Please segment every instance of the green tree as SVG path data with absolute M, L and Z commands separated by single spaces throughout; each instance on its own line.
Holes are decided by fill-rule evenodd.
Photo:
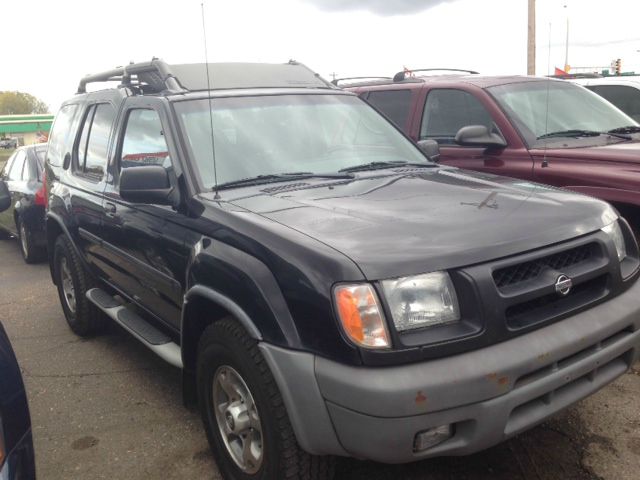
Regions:
M 39 114 L 48 113 L 49 111 L 47 104 L 30 94 L 16 91 L 0 91 L 0 115 Z

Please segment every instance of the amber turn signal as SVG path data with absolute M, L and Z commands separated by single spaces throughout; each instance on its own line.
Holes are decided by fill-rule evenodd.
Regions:
M 390 342 L 388 333 L 377 296 L 372 286 L 367 284 L 355 284 L 353 285 L 341 285 L 335 288 L 334 294 L 338 315 L 343 329 L 350 340 L 359 346 L 372 349 L 389 348 Z

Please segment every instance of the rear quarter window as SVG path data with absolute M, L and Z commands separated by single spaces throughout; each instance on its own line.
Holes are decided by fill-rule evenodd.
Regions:
M 57 115 L 53 125 L 49 140 L 49 145 L 47 155 L 47 162 L 52 165 L 58 167 L 63 166 L 64 156 L 71 151 L 71 144 L 74 137 L 71 131 L 72 123 L 77 110 L 77 104 L 69 104 L 62 107 Z
M 383 113 L 394 123 L 401 129 L 405 129 L 411 108 L 411 90 L 388 90 L 386 91 L 371 91 L 367 97 L 367 101 Z

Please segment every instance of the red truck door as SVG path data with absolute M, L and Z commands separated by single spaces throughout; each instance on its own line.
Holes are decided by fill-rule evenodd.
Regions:
M 492 103 L 492 99 L 482 90 L 468 91 L 461 88 L 439 87 L 424 88 L 415 113 L 410 134 L 416 140 L 433 139 L 438 142 L 441 153 L 441 163 L 467 169 L 531 180 L 533 179 L 533 161 L 521 139 L 499 109 Z M 507 142 L 507 146 L 503 148 L 470 147 L 457 145 L 454 139 L 460 128 L 470 125 L 484 125 L 492 132 L 500 134 Z

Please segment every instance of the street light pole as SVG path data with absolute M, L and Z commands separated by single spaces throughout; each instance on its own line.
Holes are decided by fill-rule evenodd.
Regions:
M 527 75 L 535 75 L 536 71 L 535 65 L 536 47 L 536 9 L 535 0 L 528 0 L 528 37 L 527 60 Z

